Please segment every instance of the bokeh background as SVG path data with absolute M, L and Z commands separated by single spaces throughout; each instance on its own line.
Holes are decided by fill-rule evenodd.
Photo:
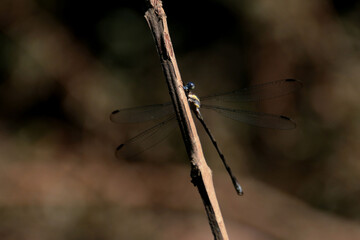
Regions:
M 109 114 L 116 109 L 169 101 L 169 96 L 151 34 L 144 18 L 144 2 L 131 0 L 111 1 L 28 0 L 0 0 L 0 239 L 105 239 L 212 239 L 202 202 L 190 180 L 190 167 L 178 129 L 165 141 L 141 155 L 134 161 L 114 158 L 114 149 L 128 138 L 147 128 L 147 124 L 121 125 L 110 123 Z M 245 86 L 287 78 L 303 80 L 304 88 L 297 93 L 256 104 L 260 111 L 291 116 L 297 123 L 297 129 L 289 131 L 271 130 L 247 126 L 212 114 L 205 116 L 244 189 L 245 195 L 238 198 L 217 155 L 203 131 L 199 129 L 206 158 L 213 172 L 216 191 L 230 239 L 360 239 L 360 38 L 360 5 L 358 1 L 323 0 L 301 1 L 232 0 L 164 1 L 170 32 L 183 80 L 196 82 L 199 96 L 237 89 Z

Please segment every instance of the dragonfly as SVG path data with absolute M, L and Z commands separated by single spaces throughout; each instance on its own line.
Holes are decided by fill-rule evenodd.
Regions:
M 257 102 L 283 96 L 299 90 L 302 86 L 302 82 L 295 79 L 283 79 L 252 86 L 234 91 L 202 97 L 201 100 L 192 92 L 195 88 L 195 83 L 189 82 L 183 87 L 188 100 L 189 106 L 206 131 L 218 153 L 230 177 L 236 191 L 238 195 L 243 195 L 243 191 L 241 186 L 234 175 L 210 130 L 207 126 L 201 113 L 200 109 L 211 110 L 233 120 L 260 127 L 284 130 L 294 129 L 297 125 L 293 120 L 286 116 L 245 110 L 236 108 L 231 108 L 224 106 L 228 103 L 240 103 Z M 115 153 L 117 158 L 131 158 L 156 145 L 167 137 L 171 129 L 175 128 L 176 120 L 175 112 L 171 102 L 166 103 L 117 110 L 113 111 L 110 116 L 111 121 L 115 123 L 137 123 L 153 121 L 159 121 L 158 123 L 126 141 L 118 146 Z M 139 144 L 142 150 L 137 150 Z

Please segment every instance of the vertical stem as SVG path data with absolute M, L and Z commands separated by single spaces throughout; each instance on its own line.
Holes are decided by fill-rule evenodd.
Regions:
M 148 8 L 145 14 L 145 17 L 151 30 L 160 59 L 161 65 L 166 79 L 181 131 L 184 142 L 186 146 L 187 153 L 191 163 L 191 173 L 192 183 L 197 187 L 202 199 L 208 218 L 211 229 L 215 239 L 228 239 L 228 237 L 215 192 L 212 179 L 212 173 L 205 160 L 199 139 L 183 87 L 183 85 L 171 41 L 166 19 L 166 16 L 160 0 L 147 0 Z

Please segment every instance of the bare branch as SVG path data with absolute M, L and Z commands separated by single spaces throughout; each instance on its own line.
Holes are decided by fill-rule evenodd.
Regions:
M 148 6 L 145 16 L 152 33 L 160 59 L 161 64 L 168 86 L 180 127 L 182 135 L 191 164 L 191 173 L 192 183 L 197 187 L 203 201 L 206 211 L 211 229 L 215 239 L 228 239 L 227 233 L 225 227 L 214 189 L 212 178 L 212 173 L 205 160 L 199 139 L 183 87 L 183 84 L 177 64 L 167 24 L 165 13 L 160 0 L 147 0 Z

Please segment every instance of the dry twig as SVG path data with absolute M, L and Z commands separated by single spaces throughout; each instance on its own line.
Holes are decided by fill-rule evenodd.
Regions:
M 184 90 L 183 85 L 173 49 L 170 37 L 165 14 L 160 0 L 147 0 L 148 6 L 145 16 L 152 33 L 160 59 L 161 64 L 168 86 L 182 134 L 186 147 L 187 152 L 191 163 L 191 173 L 192 183 L 197 187 L 203 201 L 213 235 L 215 239 L 228 239 L 227 233 L 225 227 L 214 189 L 211 170 L 208 166 L 205 160 L 199 139 Z

